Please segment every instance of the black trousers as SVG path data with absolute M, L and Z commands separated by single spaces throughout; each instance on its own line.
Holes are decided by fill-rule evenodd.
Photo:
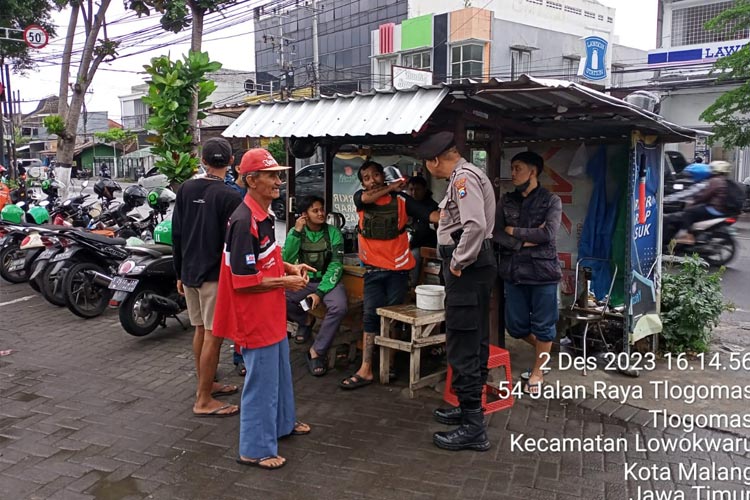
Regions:
M 452 368 L 453 374 L 451 383 L 461 406 L 469 409 L 481 407 L 482 388 L 486 382 L 488 372 L 487 365 L 489 353 L 490 305 L 491 292 L 496 278 L 496 265 L 490 249 L 486 258 L 481 258 L 474 264 L 463 270 L 459 278 L 450 273 L 450 259 L 443 260 L 443 272 L 445 284 L 446 326 L 446 343 L 447 359 Z

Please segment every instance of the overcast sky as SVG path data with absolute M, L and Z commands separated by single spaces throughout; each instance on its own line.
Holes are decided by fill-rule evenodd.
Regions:
M 189 43 L 179 43 L 166 48 L 161 48 L 142 54 L 123 57 L 112 62 L 102 64 L 96 75 L 86 99 L 88 111 L 108 111 L 111 118 L 119 121 L 121 113 L 118 96 L 130 94 L 130 87 L 143 82 L 143 66 L 153 57 L 170 52 L 173 57 L 185 53 L 189 47 Z M 620 44 L 648 50 L 655 47 L 657 4 L 658 0 L 598 0 L 606 5 L 616 8 L 615 32 Z M 211 58 L 220 62 L 228 69 L 254 70 L 253 37 L 253 25 L 251 21 L 204 35 L 203 50 L 209 52 Z M 50 95 L 56 95 L 59 91 L 60 67 L 54 63 L 41 66 L 38 71 L 29 72 L 26 76 L 12 76 L 12 89 L 21 91 L 22 109 L 25 113 L 32 111 L 40 98 Z M 110 37 L 127 33 L 158 24 L 158 18 L 132 19 L 111 23 L 127 15 L 121 1 L 111 3 L 107 18 L 111 24 L 108 33 Z M 136 47 L 120 49 L 120 55 L 126 55 L 162 42 L 177 39 L 182 35 L 160 33 Z M 38 53 L 40 57 L 58 54 L 62 52 L 62 40 L 54 40 Z M 70 17 L 65 11 L 54 16 L 59 26 L 58 33 L 64 35 Z M 237 8 L 247 12 L 247 6 L 238 6 Z

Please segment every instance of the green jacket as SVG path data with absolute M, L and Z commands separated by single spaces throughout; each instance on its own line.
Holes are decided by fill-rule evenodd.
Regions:
M 339 229 L 331 225 L 327 225 L 329 232 L 329 237 L 332 247 L 331 251 L 332 255 L 330 262 L 325 270 L 319 270 L 315 273 L 307 273 L 311 280 L 320 280 L 320 284 L 316 292 L 321 298 L 335 287 L 341 280 L 343 273 L 343 265 L 344 245 L 342 233 Z M 282 257 L 284 261 L 293 264 L 297 264 L 303 235 L 293 228 L 288 234 L 283 248 Z M 313 232 L 305 225 L 305 237 L 312 242 L 316 242 L 325 237 L 322 231 Z

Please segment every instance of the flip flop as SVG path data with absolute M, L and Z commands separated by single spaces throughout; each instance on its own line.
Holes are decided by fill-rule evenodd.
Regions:
M 279 465 L 264 465 L 263 462 L 280 457 L 276 456 L 268 456 L 255 460 L 246 460 L 239 457 L 235 460 L 238 464 L 246 466 L 252 466 L 267 470 L 273 470 L 278 469 L 286 465 L 286 459 L 283 459 L 283 462 Z
M 327 371 L 327 365 L 326 367 L 325 357 L 321 356 L 315 357 L 317 358 L 313 358 L 308 350 L 307 357 L 307 363 L 308 369 L 311 375 L 318 377 L 325 375 Z
M 339 383 L 339 387 L 346 390 L 352 390 L 369 385 L 374 381 L 368 380 L 355 373 L 349 377 L 343 380 Z
M 520 376 L 522 380 L 527 381 L 528 381 L 531 375 L 532 369 L 530 368 L 523 372 L 522 372 Z M 552 370 L 548 368 L 546 369 L 542 369 L 542 375 L 544 376 L 548 375 L 551 371 Z
M 236 393 L 239 391 L 239 387 L 237 385 L 229 384 L 224 384 L 219 390 L 211 393 L 212 398 L 231 395 Z
M 239 407 L 231 404 L 227 404 L 205 413 L 201 413 L 193 411 L 193 414 L 195 417 L 204 418 L 208 417 L 221 418 L 234 416 L 239 414 Z M 226 410 L 233 407 L 237 409 L 235 411 L 227 412 L 222 413 L 223 410 Z
M 534 384 L 527 382 L 523 385 L 522 392 L 525 394 L 538 397 L 541 393 L 541 389 L 544 384 L 543 382 L 533 383 Z M 533 387 L 537 387 L 537 390 L 533 393 L 531 389 Z
M 293 436 L 298 436 L 310 434 L 311 430 L 310 426 L 309 425 L 299 421 L 295 421 L 293 431 L 289 434 Z M 299 429 L 297 428 L 302 426 L 307 426 L 307 430 L 297 430 Z

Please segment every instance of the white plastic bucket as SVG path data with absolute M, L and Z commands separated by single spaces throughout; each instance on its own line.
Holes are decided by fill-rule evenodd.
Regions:
M 416 304 L 417 308 L 427 310 L 444 310 L 444 301 L 445 295 L 444 286 L 436 285 L 420 285 L 415 288 L 416 294 Z

